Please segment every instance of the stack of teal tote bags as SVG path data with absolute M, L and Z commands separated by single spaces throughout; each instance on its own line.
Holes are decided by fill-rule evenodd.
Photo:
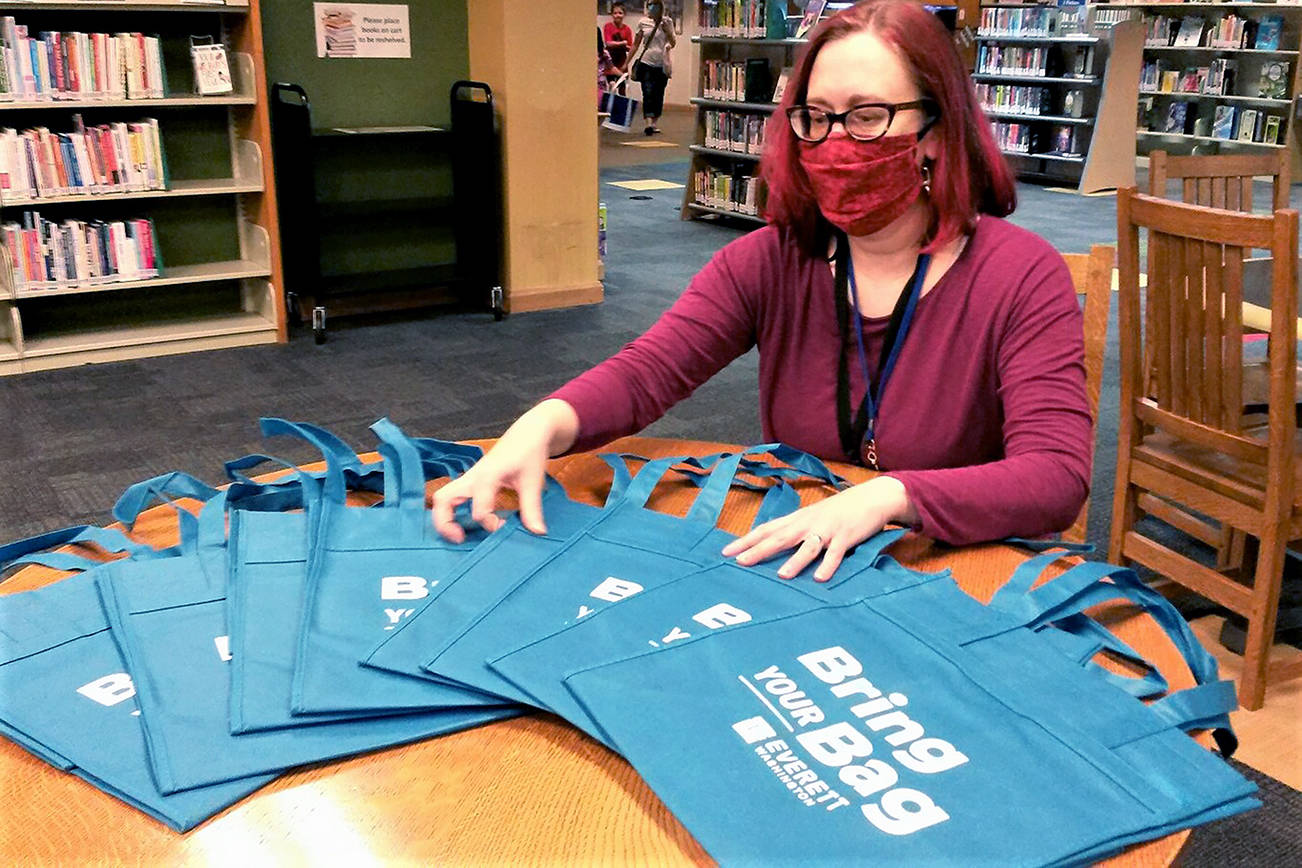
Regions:
M 628 760 L 713 857 L 723 862 L 1084 864 L 1135 843 L 1252 808 L 1255 787 L 1185 733 L 1210 728 L 1226 756 L 1235 747 L 1228 720 L 1235 693 L 1176 612 L 1127 569 L 1086 561 L 1045 582 L 1040 574 L 1068 548 L 1041 544 L 987 606 L 967 597 L 949 574 L 908 570 L 886 552 L 904 532 L 887 530 L 857 546 L 828 583 L 777 577 L 778 560 L 747 568 L 719 555 L 732 536 L 715 526 L 734 487 L 764 490 L 756 524 L 799 508 L 798 479 L 841 488 L 845 483 L 814 457 L 775 443 L 731 454 L 649 460 L 608 454 L 613 483 L 604 508 L 576 503 L 551 479 L 543 491 L 548 533 L 532 535 L 513 516 L 490 535 L 458 513 L 468 533 L 455 545 L 435 534 L 425 500 L 427 482 L 464 473 L 480 455 L 476 447 L 408 436 L 386 419 L 372 426 L 382 461 L 367 464 L 342 440 L 312 424 L 263 419 L 263 434 L 304 440 L 320 451 L 327 468 L 256 483 L 249 472 L 280 465 L 266 454 L 231 460 L 222 490 L 182 473 L 163 474 L 128 488 L 113 511 L 129 530 L 144 508 L 184 498 L 203 502 L 197 514 L 178 507 L 179 543 L 157 551 L 116 530 L 80 526 L 0 546 L 0 564 L 43 564 L 71 574 L 41 589 L 0 596 L 0 736 L 178 830 L 189 829 L 292 768 L 435 737 L 539 709 L 557 714 Z M 1190 666 L 1196 686 L 1176 692 L 1137 653 L 1087 614 L 1090 608 L 1117 599 L 1139 606 L 1163 629 Z M 646 507 L 662 483 L 700 488 L 686 516 L 670 516 Z M 1116 675 L 1095 663 L 1101 650 L 1139 664 L 1140 676 Z M 51 550 L 74 543 L 100 550 L 95 558 Z M 360 507 L 351 490 L 383 496 Z

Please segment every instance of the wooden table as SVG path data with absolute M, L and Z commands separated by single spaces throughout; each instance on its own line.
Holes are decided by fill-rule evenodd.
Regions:
M 412 745 L 290 773 L 183 836 L 69 775 L 56 771 L 10 743 L 0 740 L 0 864 L 221 864 L 225 865 L 370 864 L 618 864 L 709 863 L 709 857 L 624 760 L 555 717 L 539 713 Z M 964 589 L 985 602 L 1027 555 L 1002 544 L 953 550 L 912 535 L 891 550 L 906 565 L 923 569 L 950 568 Z M 1122 638 L 1155 662 L 1176 689 L 1193 684 L 1183 660 L 1153 622 L 1132 608 L 1116 605 L 1098 616 Z M 573 497 L 586 503 L 601 504 L 609 484 L 609 468 L 590 453 L 553 461 L 551 471 Z M 1132 866 L 1169 865 L 1177 858 L 1190 834 L 1186 831 L 1129 850 L 1106 864 Z M 626 438 L 610 448 L 650 456 L 711 453 L 729 447 L 712 443 Z M 170 509 L 160 507 L 145 514 L 137 526 L 137 538 L 158 544 L 175 534 Z M 737 531 L 748 525 L 760 499 L 755 493 L 738 491 L 729 500 L 720 526 Z M 667 483 L 650 500 L 651 507 L 681 515 L 698 489 Z M 31 589 L 60 575 L 34 566 L 4 583 L 4 592 Z M 800 486 L 806 504 L 828 493 L 813 484 Z M 871 474 L 859 468 L 834 465 L 845 476 L 860 481 Z

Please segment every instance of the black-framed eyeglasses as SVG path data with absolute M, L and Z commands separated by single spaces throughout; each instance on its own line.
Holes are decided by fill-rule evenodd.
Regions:
M 854 106 L 841 113 L 833 113 L 814 106 L 796 105 L 786 110 L 793 133 L 804 142 L 821 143 L 830 133 L 834 123 L 840 122 L 850 137 L 860 141 L 871 141 L 885 136 L 898 112 L 903 110 L 918 109 L 927 112 L 924 124 L 918 135 L 919 140 L 940 117 L 940 108 L 934 100 L 925 98 L 899 103 L 867 103 Z

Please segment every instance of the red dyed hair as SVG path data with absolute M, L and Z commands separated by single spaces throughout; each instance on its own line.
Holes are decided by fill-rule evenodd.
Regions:
M 926 249 L 930 251 L 971 230 L 980 212 L 1003 217 L 1016 208 L 1015 184 L 946 27 L 917 0 L 866 0 L 831 17 L 815 29 L 792 73 L 783 97 L 768 123 L 760 171 L 767 185 L 766 219 L 789 230 L 809 255 L 826 256 L 830 227 L 818 208 L 816 197 L 799 159 L 798 140 L 789 126 L 786 110 L 805 101 L 814 61 L 823 45 L 867 29 L 898 52 L 922 93 L 940 105 L 941 117 L 928 134 L 939 138 L 939 154 L 932 166 L 931 202 L 934 210 L 932 229 Z

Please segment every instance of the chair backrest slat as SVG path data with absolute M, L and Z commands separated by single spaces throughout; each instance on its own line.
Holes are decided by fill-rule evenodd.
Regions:
M 1224 339 L 1223 383 L 1220 427 L 1227 431 L 1239 433 L 1242 429 L 1243 387 L 1242 320 L 1244 247 L 1237 247 L 1226 250 L 1226 263 L 1224 275 L 1224 322 L 1222 328 Z
M 1204 262 L 1216 265 L 1206 269 L 1204 289 L 1205 297 L 1202 313 L 1203 317 L 1203 338 L 1205 345 L 1203 364 L 1205 373 L 1203 384 L 1204 398 L 1199 422 L 1218 428 L 1223 421 L 1224 345 L 1225 303 L 1224 299 L 1222 263 L 1228 252 L 1209 242 L 1202 242 Z
M 1272 312 L 1272 328 L 1289 337 L 1278 352 L 1272 338 L 1270 415 L 1271 437 L 1277 424 L 1296 430 L 1294 416 L 1296 348 L 1292 339 L 1297 306 L 1297 213 L 1286 209 L 1267 216 L 1183 204 L 1126 191 L 1119 193 L 1119 239 L 1126 239 L 1121 251 L 1132 260 L 1121 264 L 1122 330 L 1123 358 L 1122 382 L 1132 384 L 1133 407 L 1125 409 L 1144 423 L 1232 456 L 1261 463 L 1267 460 L 1267 449 L 1258 434 L 1244 435 L 1243 296 L 1244 262 L 1254 249 L 1268 248 L 1272 254 Z M 1147 230 L 1147 284 L 1142 308 L 1128 296 L 1139 298 L 1139 230 Z M 1283 409 L 1275 407 L 1277 400 L 1291 405 Z

